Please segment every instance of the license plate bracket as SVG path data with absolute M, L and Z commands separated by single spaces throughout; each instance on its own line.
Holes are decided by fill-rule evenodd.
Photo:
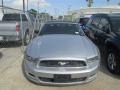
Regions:
M 71 75 L 66 75 L 58 74 L 60 75 L 56 74 L 58 75 L 54 75 L 54 81 L 59 82 L 63 82 L 67 81 L 71 79 Z

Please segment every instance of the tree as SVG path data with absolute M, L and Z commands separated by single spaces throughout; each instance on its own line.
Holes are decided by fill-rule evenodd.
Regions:
M 86 0 L 87 4 L 88 2 L 88 7 L 91 7 L 93 3 L 93 0 Z M 107 2 L 110 2 L 110 0 L 107 0 Z
M 37 10 L 33 9 L 29 9 L 31 10 L 27 11 L 35 16 L 37 15 Z
M 91 7 L 93 3 L 93 0 L 86 0 L 87 4 L 88 2 L 88 7 Z
M 118 4 L 120 7 L 120 2 Z

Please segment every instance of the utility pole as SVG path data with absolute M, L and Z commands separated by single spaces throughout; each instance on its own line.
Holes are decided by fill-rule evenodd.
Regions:
M 69 5 L 68 8 L 68 15 L 71 9 L 71 5 Z
M 38 0 L 37 6 L 38 10 L 38 15 L 39 13 L 40 5 L 40 1 Z
M 2 11 L 4 15 L 4 1 L 2 0 Z
M 27 12 L 28 10 L 29 3 L 28 0 L 27 1 Z
M 25 0 L 23 0 L 23 12 L 25 12 Z
M 93 0 L 86 0 L 88 4 L 88 7 L 92 7 L 93 3 Z

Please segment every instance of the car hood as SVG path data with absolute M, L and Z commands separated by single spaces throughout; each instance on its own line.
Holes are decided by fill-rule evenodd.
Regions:
M 27 50 L 26 50 L 28 55 L 35 58 L 79 58 L 84 59 L 88 57 L 93 57 L 97 52 L 96 47 L 86 36 L 72 35 L 42 35 L 44 36 L 40 36 L 36 38 L 28 45 Z

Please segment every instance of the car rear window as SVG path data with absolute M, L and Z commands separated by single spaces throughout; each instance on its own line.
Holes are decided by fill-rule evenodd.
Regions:
M 20 14 L 4 14 L 2 21 L 21 21 L 20 16 Z M 27 21 L 26 15 L 24 14 L 22 14 L 22 21 Z
M 77 34 L 83 35 L 84 34 L 77 24 L 73 24 L 59 23 L 55 23 L 53 24 L 45 24 L 40 33 L 40 35 L 53 34 L 68 34 L 79 35 Z

